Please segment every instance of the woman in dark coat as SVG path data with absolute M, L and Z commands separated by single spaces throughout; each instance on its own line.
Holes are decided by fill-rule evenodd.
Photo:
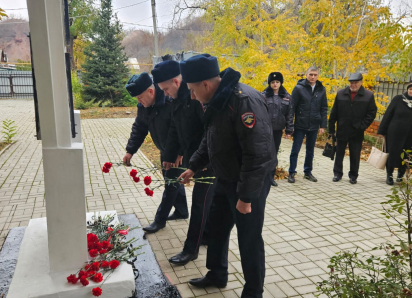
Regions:
M 386 136 L 387 151 L 389 154 L 386 167 L 387 173 L 387 178 L 386 182 L 389 186 L 394 184 L 393 177 L 394 168 L 398 168 L 397 182 L 401 182 L 406 170 L 406 165 L 402 165 L 401 155 L 403 151 L 412 149 L 412 83 L 407 86 L 407 92 L 401 95 L 398 95 L 393 98 L 386 111 L 379 127 L 378 134 Z
M 293 119 L 292 98 L 283 86 L 283 75 L 279 72 L 272 72 L 268 77 L 268 86 L 263 93 L 268 106 L 268 112 L 272 123 L 273 135 L 276 151 L 278 153 L 281 142 L 283 131 L 285 128 L 285 138 L 289 138 L 293 131 Z M 277 186 L 274 176 L 276 171 L 275 168 L 272 176 L 271 174 L 271 183 L 273 186 Z

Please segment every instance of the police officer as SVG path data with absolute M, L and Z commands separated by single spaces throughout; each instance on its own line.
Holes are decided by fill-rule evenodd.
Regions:
M 285 138 L 289 139 L 293 132 L 293 125 L 294 111 L 292 107 L 292 98 L 284 87 L 283 85 L 284 81 L 282 73 L 278 72 L 271 72 L 268 77 L 268 87 L 264 90 L 263 94 L 266 100 L 268 107 L 268 111 L 272 122 L 273 136 L 276 150 L 276 154 L 278 154 L 284 129 L 285 129 Z M 273 176 L 277 173 L 275 168 L 271 175 L 271 182 L 272 186 L 278 186 Z
M 189 165 L 189 159 L 198 148 L 202 139 L 204 132 L 204 112 L 200 101 L 192 100 L 186 83 L 182 82 L 182 78 L 178 61 L 168 60 L 156 65 L 152 72 L 154 82 L 164 91 L 166 96 L 173 98 L 173 109 L 171 127 L 169 131 L 169 136 L 164 157 L 163 166 L 166 170 L 173 166 L 181 166 L 187 168 Z M 184 246 L 183 251 L 169 259 L 171 263 L 179 265 L 186 265 L 189 261 L 197 259 L 200 246 L 213 197 L 214 187 L 213 180 L 208 181 L 213 184 L 199 183 L 195 183 L 192 194 L 192 202 L 190 222 L 186 240 Z M 194 178 L 209 177 L 213 177 L 213 174 L 209 168 L 198 173 Z M 176 212 L 169 216 L 169 220 L 183 218 Z M 179 156 L 179 151 L 183 152 Z
M 275 168 L 276 159 L 271 124 L 263 96 L 256 90 L 246 85 L 239 83 L 240 73 L 232 69 L 228 68 L 219 74 L 217 58 L 203 53 L 180 63 L 183 81 L 187 82 L 192 98 L 200 101 L 206 107 L 205 116 L 206 133 L 199 148 L 190 160 L 190 168 L 181 175 L 185 184 L 191 177 L 210 163 L 217 180 L 213 203 L 209 218 L 210 224 L 210 234 L 206 265 L 209 271 L 204 277 L 190 280 L 189 283 L 197 287 L 205 287 L 210 286 L 225 287 L 228 280 L 228 255 L 229 239 L 232 228 L 236 223 L 238 234 L 238 240 L 244 277 L 246 282 L 241 297 L 262 297 L 265 272 L 264 244 L 262 234 L 266 199 L 270 189 L 270 171 Z
M 132 157 L 139 149 L 148 133 L 150 133 L 154 143 L 161 153 L 161 161 L 163 163 L 171 120 L 172 102 L 170 98 L 164 96 L 164 92 L 155 83 L 154 85 L 148 73 L 144 72 L 139 75 L 133 75 L 125 87 L 131 96 L 135 96 L 139 100 L 137 116 L 133 125 L 131 134 L 126 147 L 127 152 L 122 161 L 127 165 L 130 165 L 130 161 Z M 185 190 L 182 185 L 166 185 L 163 194 L 161 206 L 166 205 L 170 205 L 175 207 L 176 213 L 183 217 L 188 217 L 188 211 Z M 166 221 L 171 207 L 159 208 L 156 214 L 154 222 L 143 229 L 147 232 L 154 233 L 165 227 Z M 174 180 L 182 172 L 175 169 L 171 169 L 167 171 L 162 170 L 163 176 Z

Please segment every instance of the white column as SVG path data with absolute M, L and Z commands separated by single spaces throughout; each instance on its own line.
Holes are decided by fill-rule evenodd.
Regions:
M 85 189 L 83 161 L 83 143 L 72 143 L 70 131 L 70 125 L 67 82 L 65 69 L 63 19 L 63 2 L 59 0 L 27 0 L 30 23 L 30 29 L 37 90 L 41 133 L 42 137 L 47 227 L 50 271 L 60 271 L 80 268 L 87 259 L 86 224 Z

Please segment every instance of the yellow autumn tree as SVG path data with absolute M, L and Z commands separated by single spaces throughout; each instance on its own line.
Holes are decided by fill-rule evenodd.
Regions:
M 4 10 L 0 8 L 0 21 L 3 17 L 7 17 L 7 15 Z
M 399 70 L 399 60 L 404 58 L 404 63 L 410 65 L 412 57 L 402 56 L 402 50 L 410 49 L 411 27 L 404 24 L 394 17 L 389 8 L 380 0 L 304 0 L 300 1 L 284 0 L 269 1 L 245 0 L 217 0 L 206 3 L 204 17 L 213 24 L 213 29 L 206 37 L 211 45 L 208 50 L 220 58 L 222 67 L 230 66 L 242 72 L 242 81 L 262 91 L 268 74 L 274 70 L 284 73 L 286 89 L 290 92 L 308 67 L 315 65 L 321 68 L 321 78 L 327 90 L 329 103 L 332 104 L 337 90 L 347 85 L 347 78 L 352 72 L 362 71 L 365 75 L 365 86 L 374 87 L 377 76 L 384 77 Z M 384 108 L 380 103 L 386 99 L 381 97 L 378 101 L 381 113 Z

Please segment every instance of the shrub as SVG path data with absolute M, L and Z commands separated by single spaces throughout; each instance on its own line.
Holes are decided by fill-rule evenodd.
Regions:
M 402 158 L 408 169 L 405 177 L 399 185 L 392 188 L 392 194 L 387 196 L 388 200 L 381 203 L 384 211 L 382 215 L 396 224 L 400 229 L 395 230 L 387 224 L 389 230 L 398 240 L 399 244 L 396 246 L 392 244 L 382 244 L 378 247 L 373 248 L 373 251 L 381 252 L 382 256 L 360 254 L 357 249 L 353 252 L 347 251 L 337 253 L 337 255 L 331 258 L 329 267 L 330 269 L 329 278 L 321 282 L 317 288 L 321 292 L 317 296 L 324 294 L 328 297 L 350 298 L 367 297 L 373 298 L 394 297 L 412 297 L 412 256 L 411 252 L 412 244 L 412 198 L 411 194 L 412 186 L 412 150 L 408 150 L 402 154 Z

